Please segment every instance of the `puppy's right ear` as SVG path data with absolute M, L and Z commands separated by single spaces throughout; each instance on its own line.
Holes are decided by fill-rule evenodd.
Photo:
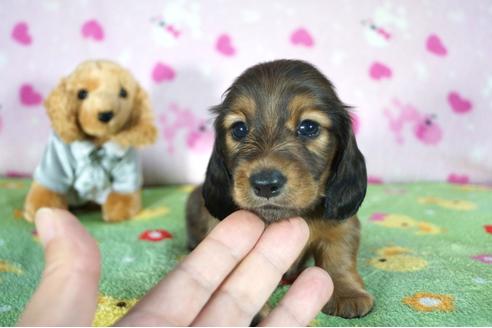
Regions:
M 66 143 L 70 143 L 84 138 L 84 135 L 79 126 L 77 117 L 79 112 L 77 111 L 78 105 L 76 95 L 67 90 L 67 81 L 64 77 L 59 83 L 57 87 L 53 90 L 51 92 L 44 103 L 53 128 L 60 138 Z
M 232 177 L 225 163 L 224 150 L 220 142 L 220 136 L 216 134 L 216 138 L 212 154 L 207 168 L 205 181 L 202 189 L 202 193 L 206 207 L 211 215 L 220 220 L 222 220 L 230 214 L 238 209 L 234 203 L 231 195 Z

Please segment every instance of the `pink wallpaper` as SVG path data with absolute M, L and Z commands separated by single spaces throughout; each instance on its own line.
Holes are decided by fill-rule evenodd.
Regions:
M 49 133 L 49 123 L 41 102 L 63 75 L 68 73 L 81 61 L 91 58 L 108 58 L 127 66 L 150 93 L 160 131 L 159 143 L 143 152 L 146 181 L 150 183 L 173 182 L 196 182 L 202 179 L 213 140 L 212 119 L 206 109 L 219 102 L 222 94 L 236 76 L 252 64 L 278 58 L 300 58 L 314 63 L 334 82 L 342 100 L 355 107 L 354 127 L 360 147 L 367 159 L 370 178 L 372 182 L 428 180 L 456 182 L 492 182 L 492 2 L 486 0 L 462 1 L 258 1 L 129 1 L 54 0 L 38 1 L 4 0 L 0 4 L 0 174 L 15 175 L 30 174 L 40 158 Z

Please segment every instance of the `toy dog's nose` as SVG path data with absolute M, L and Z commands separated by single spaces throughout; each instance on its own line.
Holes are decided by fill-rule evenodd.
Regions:
M 100 112 L 98 115 L 99 122 L 100 121 L 104 123 L 108 123 L 112 119 L 114 115 L 113 111 L 107 111 L 105 112 Z
M 258 172 L 252 175 L 249 180 L 256 195 L 260 197 L 266 198 L 270 198 L 278 196 L 281 192 L 281 190 L 287 180 L 285 176 L 281 172 L 274 170 L 269 169 Z

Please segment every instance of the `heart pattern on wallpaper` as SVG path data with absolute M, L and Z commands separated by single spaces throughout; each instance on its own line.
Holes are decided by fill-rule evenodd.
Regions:
M 22 45 L 27 46 L 31 44 L 32 42 L 32 38 L 29 32 L 29 27 L 27 23 L 25 22 L 18 22 L 14 27 L 12 31 L 11 36 L 16 42 Z
M 379 80 L 387 78 L 391 78 L 392 74 L 392 70 L 389 67 L 382 63 L 378 62 L 373 62 L 369 70 L 369 74 L 371 78 L 375 80 Z
M 472 110 L 472 105 L 471 101 L 466 99 L 459 94 L 458 92 L 453 91 L 448 94 L 448 102 L 455 113 L 460 114 L 466 113 Z
M 468 184 L 470 180 L 469 177 L 469 176 L 462 174 L 453 173 L 449 174 L 447 178 L 447 182 L 454 184 Z
M 26 106 L 36 106 L 41 104 L 42 102 L 42 97 L 40 93 L 36 91 L 32 85 L 30 84 L 24 84 L 20 87 L 19 92 L 19 97 L 22 104 Z
M 234 56 L 236 52 L 236 50 L 232 42 L 232 40 L 230 36 L 226 34 L 221 34 L 223 35 L 220 35 L 216 42 L 216 50 L 221 54 L 225 56 Z
M 430 52 L 438 56 L 446 56 L 447 54 L 447 49 L 441 40 L 439 36 L 432 34 L 427 38 L 426 45 L 426 49 Z
M 152 71 L 152 79 L 157 83 L 165 82 L 166 81 L 170 81 L 174 79 L 176 74 L 173 68 L 170 66 L 164 63 L 159 62 L 154 65 L 154 67 Z
M 92 39 L 96 41 L 102 41 L 104 38 L 104 31 L 100 23 L 96 20 L 89 20 L 82 25 L 81 32 L 83 37 L 87 39 Z
M 291 35 L 290 40 L 292 44 L 297 45 L 308 47 L 312 47 L 314 46 L 314 42 L 313 38 L 310 33 L 306 29 L 302 28 L 300 28 L 294 31 L 293 31 Z

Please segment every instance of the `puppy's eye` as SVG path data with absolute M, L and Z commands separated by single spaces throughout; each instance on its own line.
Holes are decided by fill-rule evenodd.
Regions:
M 126 98 L 128 94 L 125 88 L 121 88 L 119 94 L 120 97 L 122 98 Z
M 311 120 L 303 120 L 299 125 L 297 129 L 297 134 L 300 136 L 308 137 L 313 138 L 319 135 L 320 131 L 320 128 L 319 123 L 316 122 Z
M 238 141 L 243 139 L 247 136 L 248 132 L 248 129 L 245 123 L 243 122 L 237 122 L 233 124 L 231 128 L 231 133 L 233 138 Z
M 82 100 L 86 99 L 88 95 L 88 91 L 85 89 L 81 89 L 79 90 L 77 95 L 78 99 Z

